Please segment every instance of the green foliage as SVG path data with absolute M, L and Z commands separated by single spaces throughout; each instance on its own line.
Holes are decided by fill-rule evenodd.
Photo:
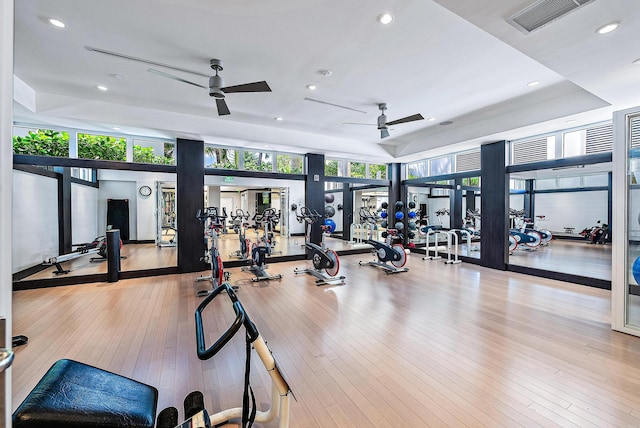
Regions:
M 348 176 L 354 178 L 366 178 L 366 164 L 361 162 L 349 162 L 349 172 Z
M 462 183 L 463 185 L 473 187 L 479 187 L 480 185 L 480 177 L 472 177 L 468 178 L 463 178 Z
M 67 132 L 63 132 L 41 129 L 39 129 L 35 132 L 29 131 L 27 135 L 23 137 L 17 136 L 13 136 L 13 151 L 17 154 L 62 157 L 69 157 L 69 136 Z
M 78 158 L 83 159 L 126 161 L 126 138 L 117 138 L 110 136 L 106 136 L 83 134 L 78 134 Z
M 165 144 L 164 147 L 165 156 L 159 156 L 154 154 L 153 147 L 143 147 L 139 145 L 133 145 L 133 162 L 140 163 L 172 165 L 174 164 L 173 151 L 173 145 Z
M 206 163 L 205 167 L 210 168 L 227 169 L 231 169 L 238 170 L 236 151 L 232 149 L 226 149 L 217 147 L 205 146 L 205 157 L 211 159 L 212 161 Z
M 387 179 L 387 165 L 385 164 L 369 164 L 369 170 L 370 178 L 375 179 L 379 178 L 378 177 L 378 173 L 380 173 L 380 175 L 379 179 Z
M 325 160 L 325 176 L 338 176 L 338 161 L 336 160 Z
M 276 157 L 277 172 L 281 173 L 294 174 L 303 174 L 303 157 L 298 155 L 286 155 L 278 154 Z
M 273 172 L 273 167 L 271 157 L 268 153 L 243 151 L 244 169 L 250 171 Z

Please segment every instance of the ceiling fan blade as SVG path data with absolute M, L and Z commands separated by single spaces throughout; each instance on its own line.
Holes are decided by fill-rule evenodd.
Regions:
M 342 122 L 343 125 L 358 125 L 373 126 L 377 126 L 376 124 L 366 123 L 362 123 L 346 122 Z
M 390 135 L 387 129 L 383 128 L 382 130 L 381 128 L 381 139 L 385 138 L 390 136 Z
M 216 103 L 219 116 L 225 115 L 229 115 L 230 114 L 230 110 L 229 110 L 225 100 L 222 98 L 216 98 Z
M 158 70 L 152 69 L 148 69 L 147 71 L 151 73 L 155 74 L 175 80 L 181 82 L 185 83 L 205 89 L 208 89 L 208 87 L 189 81 L 181 78 Z
M 414 114 L 414 115 L 403 118 L 389 122 L 387 122 L 387 125 L 393 125 L 410 122 L 419 120 L 423 120 L 425 118 L 420 114 Z
M 88 51 L 94 52 L 112 56 L 120 58 L 139 62 L 171 69 L 178 71 L 184 72 L 197 75 L 208 78 L 209 75 L 194 71 L 170 65 L 152 61 L 127 55 L 122 54 L 93 47 L 85 46 Z
M 259 81 L 261 82 L 256 82 L 238 85 L 221 88 L 224 93 L 259 92 L 271 92 L 271 88 L 268 85 L 266 81 Z
M 365 114 L 368 112 L 360 110 L 359 110 L 352 108 L 340 105 L 339 105 L 324 101 L 305 97 L 304 100 L 332 106 L 349 110 Z

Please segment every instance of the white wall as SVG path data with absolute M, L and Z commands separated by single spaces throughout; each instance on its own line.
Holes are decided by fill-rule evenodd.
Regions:
M 605 190 L 601 191 L 548 193 L 535 195 L 535 215 L 545 215 L 548 221 L 542 222 L 539 227 L 558 232 L 563 232 L 565 227 L 574 227 L 576 233 L 587 227 L 594 226 L 599 219 L 602 223 L 607 223 L 608 203 L 608 192 Z
M 71 197 L 72 205 L 71 209 L 72 231 L 72 243 L 77 244 L 90 242 L 105 232 L 98 229 L 98 203 L 99 191 L 95 187 L 72 183 L 71 186 Z
M 13 171 L 13 192 L 12 229 L 14 233 L 10 241 L 13 255 L 12 266 L 12 273 L 37 265 L 47 258 L 59 255 L 58 210 L 58 179 L 51 178 L 19 171 Z

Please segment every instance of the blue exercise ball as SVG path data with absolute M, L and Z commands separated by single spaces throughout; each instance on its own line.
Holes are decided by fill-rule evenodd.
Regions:
M 328 230 L 330 234 L 334 232 L 336 228 L 336 224 L 334 220 L 330 219 L 325 219 L 324 224 L 330 228 Z
M 380 217 L 384 219 L 387 218 L 388 215 L 386 211 L 382 211 L 380 214 Z
M 405 217 L 404 216 L 403 212 L 399 211 L 395 213 L 395 217 L 397 220 L 401 220 Z
M 632 268 L 632 273 L 636 283 L 640 285 L 640 257 L 638 257 L 634 262 Z
M 415 218 L 417 214 L 416 213 L 415 211 L 411 211 L 408 213 L 408 217 L 411 218 Z

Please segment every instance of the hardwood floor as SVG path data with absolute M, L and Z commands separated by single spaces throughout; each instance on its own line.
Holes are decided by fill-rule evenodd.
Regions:
M 315 287 L 311 276 L 294 276 L 293 268 L 307 265 L 307 261 L 273 264 L 268 271 L 285 275 L 281 281 L 250 283 L 251 275 L 232 268 L 231 282 L 240 286 L 239 298 L 270 347 L 298 399 L 291 404 L 291 427 L 407 427 L 450 426 L 455 427 L 578 426 L 583 427 L 640 426 L 640 339 L 610 330 L 610 291 L 462 264 L 453 266 L 409 256 L 409 272 L 389 276 L 371 266 L 358 266 L 358 260 L 369 260 L 369 254 L 341 257 L 341 273 L 347 276 L 346 285 Z M 194 309 L 201 300 L 195 293 L 209 284 L 193 282 L 199 273 L 13 292 L 13 333 L 28 335 L 30 344 L 17 348 L 13 371 L 13 407 L 17 407 L 52 363 L 61 358 L 73 358 L 159 387 L 159 409 L 172 405 L 180 408 L 184 395 L 195 389 L 203 390 L 208 409 L 213 411 L 241 405 L 244 364 L 244 337 L 238 334 L 214 359 L 200 362 L 195 355 Z M 204 316 L 210 342 L 222 333 L 234 316 L 228 301 L 223 301 Z M 270 380 L 253 353 L 252 380 L 258 403 L 267 408 Z

